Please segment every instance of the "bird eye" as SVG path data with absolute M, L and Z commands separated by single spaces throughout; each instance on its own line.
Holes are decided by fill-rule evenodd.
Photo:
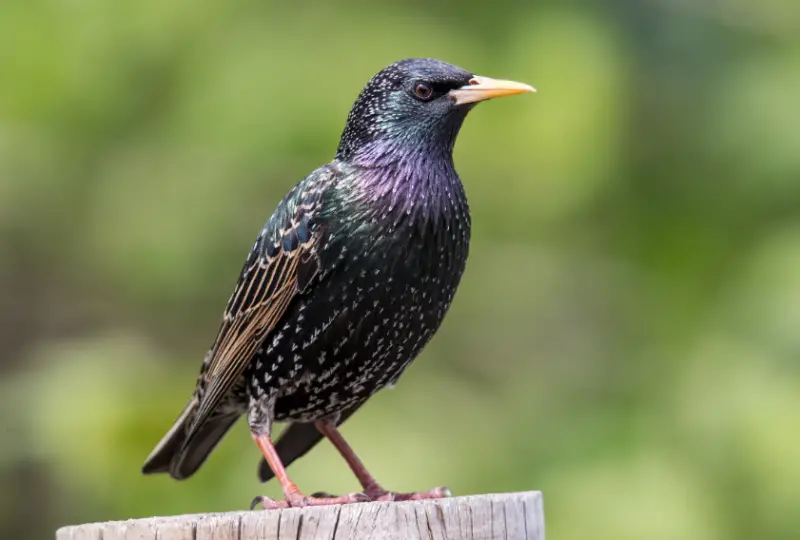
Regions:
M 414 93 L 417 98 L 421 100 L 428 100 L 432 97 L 433 93 L 432 88 L 428 85 L 424 83 L 417 83 L 414 88 Z

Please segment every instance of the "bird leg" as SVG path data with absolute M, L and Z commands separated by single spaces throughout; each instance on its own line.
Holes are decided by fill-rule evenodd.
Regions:
M 254 433 L 252 438 L 262 452 L 267 462 L 282 486 L 285 501 L 275 501 L 266 497 L 256 497 L 251 505 L 251 509 L 260 504 L 266 509 L 276 509 L 292 507 L 318 506 L 366 502 L 370 500 L 364 493 L 355 493 L 333 497 L 306 497 L 290 479 L 268 435 L 258 435 Z
M 451 493 L 446 487 L 437 487 L 423 492 L 401 493 L 386 491 L 369 472 L 351 447 L 340 433 L 334 421 L 327 419 L 315 423 L 318 430 L 327 437 L 345 460 L 357 478 L 370 500 L 375 501 L 395 501 L 428 499 L 449 497 Z

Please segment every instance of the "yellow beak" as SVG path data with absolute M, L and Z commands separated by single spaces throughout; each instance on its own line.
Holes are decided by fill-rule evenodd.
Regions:
M 474 76 L 467 85 L 461 87 L 450 91 L 448 94 L 453 97 L 458 105 L 478 102 L 493 98 L 501 97 L 530 92 L 536 92 L 535 88 L 526 84 L 514 81 L 493 79 L 488 77 Z

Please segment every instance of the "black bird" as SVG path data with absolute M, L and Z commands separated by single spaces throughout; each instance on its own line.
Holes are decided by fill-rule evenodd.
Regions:
M 470 239 L 470 215 L 464 189 L 455 171 L 452 154 L 456 136 L 468 111 L 480 100 L 533 91 L 529 85 L 479 76 L 435 59 L 405 59 L 386 67 L 369 81 L 351 109 L 334 159 L 302 180 L 283 198 L 255 241 L 225 311 L 220 330 L 203 363 L 194 394 L 177 421 L 145 461 L 143 473 L 167 472 L 176 480 L 190 477 L 240 416 L 246 413 L 252 437 L 266 460 L 259 473 L 263 481 L 275 474 L 282 485 L 285 501 L 262 500 L 265 508 L 440 497 L 449 494 L 443 487 L 409 495 L 388 492 L 375 482 L 336 427 L 378 390 L 392 385 L 437 331 L 450 305 L 465 267 Z M 332 497 L 306 497 L 286 474 L 285 466 L 310 449 L 324 435 L 333 443 L 361 482 L 363 493 Z M 275 447 L 270 437 L 273 421 L 291 423 Z

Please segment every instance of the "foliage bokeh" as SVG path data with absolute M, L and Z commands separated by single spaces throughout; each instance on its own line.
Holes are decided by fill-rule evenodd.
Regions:
M 343 429 L 374 473 L 390 488 L 407 490 L 446 483 L 456 494 L 543 489 L 549 537 L 571 539 L 796 539 L 800 533 L 800 112 L 800 8 L 788 0 L 564 2 L 318 2 L 9 0 L 0 12 L 0 538 L 46 538 L 61 523 L 244 508 L 255 494 L 279 495 L 277 486 L 256 481 L 257 451 L 239 424 L 196 477 L 183 483 L 140 475 L 141 462 L 183 406 L 241 264 L 254 236 L 283 193 L 303 175 L 331 158 L 349 106 L 368 77 L 390 61 L 409 56 L 436 56 L 482 74 L 531 82 L 539 94 L 484 104 L 471 113 L 457 144 L 456 159 L 473 211 L 474 237 L 467 273 L 446 324 L 394 391 L 381 393 Z M 323 444 L 289 471 L 307 491 L 355 489 L 355 481 L 330 446 Z

